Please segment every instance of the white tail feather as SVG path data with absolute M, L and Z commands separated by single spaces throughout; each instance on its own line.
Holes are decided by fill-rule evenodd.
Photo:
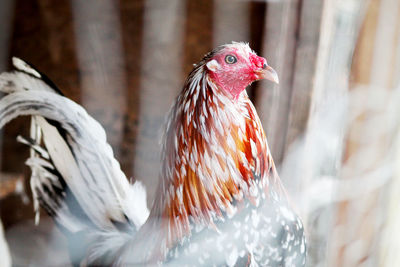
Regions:
M 149 210 L 147 207 L 147 201 L 146 203 L 147 196 L 145 187 L 143 183 L 137 180 L 130 188 L 130 192 L 127 196 L 127 200 L 125 201 L 125 205 L 129 205 L 131 207 L 124 207 L 124 211 L 125 210 L 129 212 L 134 211 L 133 213 L 128 216 L 138 228 L 144 224 L 147 219 L 149 215 Z
M 51 163 L 60 174 L 82 208 L 92 222 L 102 229 L 114 228 L 114 221 L 125 222 L 126 217 L 138 227 L 144 223 L 149 213 L 146 203 L 146 195 L 144 187 L 140 184 L 130 185 L 113 155 L 112 149 L 106 141 L 106 136 L 104 130 L 98 122 L 88 115 L 82 107 L 70 100 L 59 95 L 48 85 L 40 79 L 41 75 L 20 59 L 14 58 L 13 61 L 16 68 L 24 72 L 0 73 L 0 91 L 10 94 L 0 99 L 0 128 L 9 121 L 21 115 L 33 115 L 31 130 L 31 137 L 37 145 L 21 138 L 19 140 L 31 146 L 31 156 L 27 163 L 32 168 L 32 186 L 39 188 L 55 178 L 44 168 Z M 61 127 L 67 132 L 67 136 L 62 136 L 58 129 L 49 123 L 44 117 L 60 123 Z M 57 215 L 62 225 L 67 213 L 58 207 Z M 38 159 L 41 157 L 46 158 L 50 157 L 52 163 Z M 40 148 L 40 139 L 44 141 L 45 149 Z M 51 208 L 55 208 L 51 200 L 42 199 L 48 201 Z M 35 210 L 39 209 L 36 201 Z M 47 195 L 42 190 L 41 195 Z

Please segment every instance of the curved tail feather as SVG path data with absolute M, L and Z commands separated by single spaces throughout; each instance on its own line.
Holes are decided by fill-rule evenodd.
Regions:
M 0 74 L 0 91 L 8 94 L 0 100 L 0 128 L 16 117 L 24 115 L 32 115 L 30 140 L 19 137 L 19 141 L 31 146 L 30 158 L 26 162 L 32 171 L 31 185 L 35 200 L 35 209 L 38 210 L 38 202 L 56 219 L 57 223 L 72 232 L 77 232 L 88 226 L 95 226 L 102 230 L 118 229 L 118 224 L 125 224 L 135 228 L 140 227 L 147 218 L 149 212 L 146 205 L 146 196 L 144 188 L 140 184 L 131 185 L 126 178 L 113 154 L 112 148 L 106 141 L 106 134 L 101 125 L 90 116 L 86 112 L 81 106 L 59 94 L 59 90 L 45 77 L 20 59 L 14 58 L 13 62 L 18 71 Z M 36 219 L 38 221 L 38 213 Z

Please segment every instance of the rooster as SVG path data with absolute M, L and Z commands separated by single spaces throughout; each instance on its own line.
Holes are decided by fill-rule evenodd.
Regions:
M 78 265 L 167 265 L 209 266 L 216 265 L 239 266 L 305 266 L 306 246 L 302 222 L 291 207 L 276 170 L 259 117 L 246 92 L 246 87 L 256 80 L 266 79 L 279 83 L 277 73 L 246 44 L 233 42 L 219 47 L 204 56 L 189 75 L 169 114 L 163 139 L 162 165 L 156 198 L 150 211 L 146 205 L 146 191 L 140 183 L 130 184 L 121 170 L 107 142 L 103 128 L 77 104 L 63 96 L 60 90 L 44 75 L 20 59 L 12 59 L 17 71 L 0 74 L 0 88 L 6 95 L 0 101 L 0 127 L 19 115 L 32 115 L 30 138 L 17 137 L 19 141 L 30 146 L 31 154 L 26 163 L 32 170 L 31 184 L 38 221 L 39 204 L 52 216 L 59 227 L 69 238 L 72 262 Z

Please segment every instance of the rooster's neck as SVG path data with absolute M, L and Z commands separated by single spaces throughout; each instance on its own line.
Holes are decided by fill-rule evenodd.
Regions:
M 264 198 L 271 180 L 279 180 L 268 147 L 264 132 L 257 114 L 245 91 L 235 100 L 226 95 L 215 85 L 200 65 L 191 74 L 171 111 L 164 139 L 161 179 L 158 196 L 152 211 L 153 216 L 163 217 L 169 234 L 167 239 L 169 244 L 190 233 L 191 222 L 208 226 L 212 226 L 216 220 L 232 215 L 237 211 L 237 204 L 248 198 L 256 206 L 262 194 Z M 259 196 L 254 196 L 254 189 L 261 191 Z

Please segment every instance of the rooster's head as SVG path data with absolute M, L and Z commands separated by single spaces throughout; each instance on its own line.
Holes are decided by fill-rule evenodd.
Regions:
M 210 54 L 207 58 L 206 67 L 210 78 L 222 89 L 236 99 L 243 90 L 254 81 L 262 79 L 267 79 L 277 83 L 279 83 L 278 76 L 274 69 L 269 66 L 265 58 L 257 56 L 255 52 L 251 50 L 247 44 L 241 43 L 234 43 L 221 46 Z

